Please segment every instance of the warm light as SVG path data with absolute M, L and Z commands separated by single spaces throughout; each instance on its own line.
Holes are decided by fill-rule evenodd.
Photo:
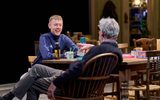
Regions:
M 146 7 L 147 5 L 148 0 L 133 0 L 132 5 L 134 7 Z
M 136 5 L 140 5 L 141 1 L 140 3 L 140 0 L 135 0 L 134 4 Z
M 141 0 L 133 0 L 135 1 L 131 4 L 136 7 L 140 7 L 142 3 Z

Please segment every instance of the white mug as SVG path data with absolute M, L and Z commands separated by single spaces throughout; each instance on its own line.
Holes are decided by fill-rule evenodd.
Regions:
M 74 52 L 72 51 L 69 51 L 65 52 L 65 57 L 68 59 L 73 59 L 74 57 Z

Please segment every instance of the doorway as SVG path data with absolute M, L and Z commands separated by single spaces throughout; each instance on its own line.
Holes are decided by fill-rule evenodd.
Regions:
M 130 0 L 129 3 L 129 9 L 130 19 L 130 23 L 129 27 L 130 27 L 129 31 L 130 33 L 130 46 L 133 46 L 133 39 L 138 39 L 144 37 L 148 37 L 149 34 L 147 26 L 147 0 Z

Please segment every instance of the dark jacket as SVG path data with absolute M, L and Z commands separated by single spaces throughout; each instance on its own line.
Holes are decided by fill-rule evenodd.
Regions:
M 82 60 L 80 61 L 76 61 L 78 62 L 72 63 L 69 67 L 69 69 L 68 69 L 60 76 L 56 78 L 53 82 L 57 87 L 60 87 L 62 83 L 68 82 L 66 81 L 70 79 L 76 78 L 81 75 L 83 65 L 90 59 L 95 56 L 99 54 L 106 53 L 110 53 L 110 52 L 115 54 L 117 55 L 119 59 L 118 63 L 119 63 L 116 68 L 117 69 L 115 69 L 110 73 L 115 73 L 117 72 L 119 68 L 118 67 L 119 64 L 122 63 L 122 53 L 120 49 L 119 50 L 118 46 L 116 42 L 103 42 L 101 45 L 92 47 L 84 56 Z

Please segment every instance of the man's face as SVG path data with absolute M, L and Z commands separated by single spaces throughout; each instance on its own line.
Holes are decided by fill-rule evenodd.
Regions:
M 63 21 L 61 20 L 57 20 L 53 19 L 49 22 L 48 26 L 50 30 L 54 35 L 59 36 L 61 34 L 63 26 Z
M 103 35 L 102 31 L 99 30 L 98 34 L 99 32 L 99 41 L 101 42 L 103 39 L 102 33 Z

